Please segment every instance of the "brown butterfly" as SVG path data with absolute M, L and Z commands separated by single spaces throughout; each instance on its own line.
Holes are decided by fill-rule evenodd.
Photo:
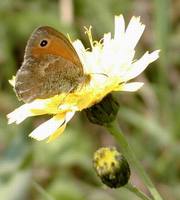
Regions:
M 15 91 L 19 99 L 24 101 L 25 103 L 30 102 L 36 99 L 42 99 L 49 98 L 55 95 L 63 93 L 69 93 L 75 90 L 81 84 L 85 83 L 90 79 L 89 75 L 84 74 L 83 67 L 77 53 L 72 45 L 68 39 L 63 34 L 52 28 L 47 26 L 43 26 L 36 29 L 31 35 L 26 47 L 25 51 L 24 60 L 21 66 L 16 75 L 15 84 Z

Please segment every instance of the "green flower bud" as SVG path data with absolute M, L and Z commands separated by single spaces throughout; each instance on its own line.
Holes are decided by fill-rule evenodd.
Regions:
M 115 120 L 116 116 L 118 112 L 119 106 L 118 102 L 113 98 L 111 94 L 109 94 L 99 103 L 87 109 L 86 108 L 86 113 L 88 118 L 90 121 L 90 122 L 101 125 L 106 125 L 110 123 Z
M 121 187 L 128 183 L 128 181 L 130 177 L 130 170 L 129 165 L 127 161 L 122 154 L 117 151 L 115 147 L 107 148 L 109 147 L 103 147 L 105 148 L 101 148 L 95 152 L 93 160 L 93 165 L 95 169 L 97 174 L 100 178 L 102 182 L 106 185 L 111 188 L 116 188 Z

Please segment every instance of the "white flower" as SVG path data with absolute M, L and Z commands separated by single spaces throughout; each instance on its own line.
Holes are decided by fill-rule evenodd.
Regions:
M 48 99 L 39 99 L 35 100 L 31 103 L 26 103 L 8 115 L 9 123 L 15 122 L 18 124 L 28 117 L 37 115 L 48 114 L 54 115 L 51 119 L 42 124 L 31 133 L 30 136 L 38 140 L 42 140 L 49 137 L 49 141 L 54 139 L 63 132 L 67 123 L 73 116 L 76 111 L 80 111 L 89 107 L 99 102 L 109 93 L 113 91 L 128 91 L 133 92 L 142 87 L 143 83 L 141 82 L 136 82 L 126 83 L 140 74 L 151 63 L 159 57 L 159 49 L 151 53 L 146 52 L 139 60 L 134 59 L 135 51 L 134 49 L 140 38 L 144 30 L 145 26 L 140 21 L 140 17 L 132 17 L 127 28 L 125 30 L 125 24 L 123 16 L 121 15 L 115 17 L 115 31 L 114 38 L 111 37 L 111 33 L 104 34 L 103 40 L 99 42 L 92 40 L 91 28 L 85 30 L 89 38 L 91 46 L 91 50 L 86 50 L 79 39 L 72 43 L 80 58 L 86 74 L 90 74 L 91 78 L 90 82 L 79 90 L 74 91 L 73 93 L 57 95 Z M 60 106 L 60 102 L 62 102 Z

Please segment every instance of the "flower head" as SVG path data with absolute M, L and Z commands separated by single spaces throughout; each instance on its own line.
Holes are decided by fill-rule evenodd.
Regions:
M 140 22 L 140 18 L 132 17 L 127 28 L 125 30 L 125 24 L 123 16 L 121 15 L 115 17 L 115 33 L 113 38 L 111 37 L 111 33 L 104 34 L 103 39 L 99 42 L 93 41 L 92 37 L 91 28 L 87 29 L 86 30 L 91 46 L 91 50 L 86 50 L 80 40 L 73 41 L 73 45 L 79 56 L 83 66 L 85 73 L 90 75 L 90 81 L 76 90 L 68 94 L 64 93 L 55 96 L 47 99 L 37 99 L 30 103 L 27 103 L 18 108 L 8 115 L 9 123 L 15 122 L 18 124 L 28 117 L 33 116 L 46 114 L 53 115 L 53 117 L 35 129 L 30 135 L 30 137 L 40 140 L 47 138 L 51 141 L 61 134 L 64 130 L 68 121 L 72 118 L 76 111 L 80 111 L 84 109 L 88 108 L 101 101 L 105 96 L 113 91 L 128 91 L 132 92 L 137 90 L 142 87 L 143 83 L 139 82 L 134 82 L 128 83 L 128 81 L 139 75 L 149 64 L 157 59 L 159 52 L 158 50 L 151 53 L 146 52 L 138 61 L 134 59 L 135 50 L 134 49 L 144 30 L 145 26 Z
M 99 176 L 103 183 L 112 188 L 116 188 L 126 185 L 130 177 L 130 170 L 129 165 L 127 161 L 121 153 L 117 151 L 115 147 L 110 147 L 112 148 L 106 147 L 104 147 L 97 150 L 94 155 L 93 161 L 93 165 L 95 169 L 98 176 Z

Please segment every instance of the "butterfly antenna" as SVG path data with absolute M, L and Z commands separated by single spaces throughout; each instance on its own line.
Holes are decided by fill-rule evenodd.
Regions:
M 90 75 L 102 75 L 106 77 L 110 77 L 106 74 L 104 73 L 90 73 Z

